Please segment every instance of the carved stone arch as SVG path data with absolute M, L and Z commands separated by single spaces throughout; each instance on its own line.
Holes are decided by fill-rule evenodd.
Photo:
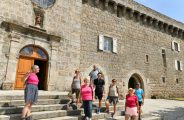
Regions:
M 146 79 L 144 75 L 138 70 L 131 70 L 133 71 L 129 71 L 122 79 L 122 83 L 124 91 L 123 95 L 124 93 L 124 96 L 127 92 L 129 86 L 129 82 L 131 78 L 140 79 L 138 81 L 140 82 L 141 86 L 144 90 L 146 92 L 146 96 L 148 96 L 149 92 L 150 91 L 148 86 L 149 80 L 150 79 Z
M 22 81 L 22 77 L 26 74 L 26 72 L 30 71 L 32 65 L 38 65 L 40 69 L 40 71 L 37 75 L 39 80 L 39 82 L 38 86 L 39 90 L 47 90 L 48 84 L 47 85 L 48 75 L 48 61 L 49 57 L 47 51 L 42 47 L 38 45 L 33 44 L 29 44 L 27 45 L 26 45 L 19 50 L 19 56 L 17 64 L 16 78 L 15 81 L 15 89 L 23 89 L 24 87 L 24 81 Z

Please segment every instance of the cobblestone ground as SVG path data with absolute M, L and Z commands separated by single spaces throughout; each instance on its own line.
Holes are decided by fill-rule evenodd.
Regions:
M 162 120 L 184 120 L 184 101 L 169 100 L 161 99 L 147 99 L 146 98 L 145 103 L 142 109 L 144 114 L 149 113 L 154 114 L 156 116 L 160 116 L 164 119 Z

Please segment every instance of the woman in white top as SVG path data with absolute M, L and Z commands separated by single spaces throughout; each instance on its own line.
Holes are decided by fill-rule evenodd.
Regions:
M 108 98 L 107 96 L 106 105 L 106 112 L 109 113 L 109 102 L 110 104 L 113 103 L 114 107 L 114 113 L 112 113 L 112 117 L 115 115 L 116 111 L 116 105 L 118 102 L 119 97 L 119 93 L 118 88 L 116 84 L 116 80 L 114 79 L 112 79 L 112 83 L 109 87 Z
M 80 95 L 81 81 L 80 71 L 78 69 L 76 70 L 75 71 L 75 76 L 73 77 L 72 88 L 72 94 L 74 94 L 75 92 L 76 96 L 76 104 L 78 107 Z

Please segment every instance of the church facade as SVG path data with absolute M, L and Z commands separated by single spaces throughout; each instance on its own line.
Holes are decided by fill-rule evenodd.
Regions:
M 10 0 L 0 0 L 0 57 L 0 82 L 2 90 L 18 90 L 24 88 L 22 78 L 34 63 L 40 66 L 39 81 L 39 90 L 53 90 L 66 91 L 70 90 L 70 88 L 75 69 L 79 68 L 81 72 L 82 78 L 87 77 L 95 64 L 102 72 L 106 83 L 106 91 L 112 79 L 116 79 L 121 92 L 121 96 L 124 97 L 129 87 L 135 88 L 135 84 L 139 83 L 144 90 L 146 97 L 154 97 L 163 98 L 184 96 L 184 75 L 183 71 L 184 53 L 184 24 L 172 19 L 146 7 L 137 3 L 132 0 L 18 0 L 14 1 Z

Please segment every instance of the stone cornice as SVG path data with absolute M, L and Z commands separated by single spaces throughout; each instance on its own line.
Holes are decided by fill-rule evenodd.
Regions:
M 32 26 L 28 26 L 24 24 L 20 24 L 7 21 L 3 21 L 1 24 L 2 29 L 3 28 L 5 28 L 6 31 L 11 32 L 13 31 L 16 32 L 26 35 L 30 35 L 35 37 L 42 38 L 48 41 L 51 41 L 60 42 L 61 39 L 63 39 L 59 36 L 52 34 L 46 32 L 46 30 L 42 29 Z
M 114 0 L 104 0 L 104 10 L 106 10 L 110 9 L 108 5 L 109 3 L 113 3 L 114 5 L 113 10 L 114 8 L 115 13 L 119 18 L 124 17 L 127 19 L 134 20 L 132 21 L 137 22 L 148 27 L 150 27 L 157 30 L 158 31 L 168 34 L 174 37 L 181 38 L 179 39 L 184 39 L 184 31 L 183 29 L 176 26 L 170 23 L 168 23 L 162 20 L 156 18 L 150 15 L 148 15 L 132 8 L 128 6 L 118 3 Z M 87 4 L 93 6 L 94 6 L 94 5 L 91 5 L 91 3 L 94 3 L 89 1 L 97 1 L 95 2 L 95 6 L 96 6 L 99 6 L 100 3 L 99 0 L 83 0 L 83 4 Z

